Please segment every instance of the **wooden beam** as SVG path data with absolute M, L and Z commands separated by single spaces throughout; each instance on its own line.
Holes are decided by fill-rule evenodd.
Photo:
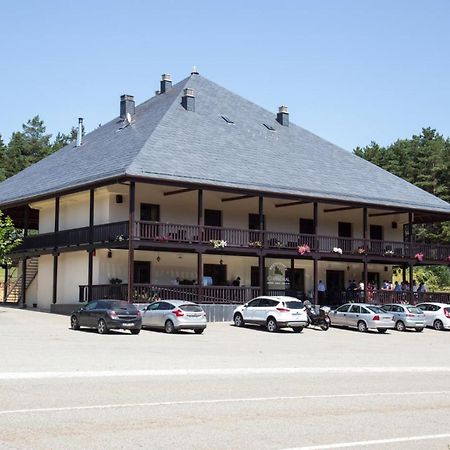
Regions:
M 341 207 L 337 208 L 325 209 L 324 210 L 325 213 L 330 212 L 334 212 L 347 210 L 358 209 L 362 208 L 362 206 L 349 206 L 345 207 Z
M 291 202 L 279 204 L 275 204 L 275 207 L 278 208 L 291 206 L 305 204 L 312 203 L 309 201 L 293 201 L 295 202 Z
M 402 212 L 396 211 L 390 211 L 392 212 L 376 213 L 369 214 L 369 217 L 374 217 L 385 216 L 398 214 L 402 214 Z
M 89 192 L 89 243 L 91 247 L 88 253 L 88 301 L 92 301 L 93 297 L 93 262 L 94 250 L 92 249 L 93 239 L 94 215 L 94 207 L 95 203 L 94 195 L 95 191 L 92 187 Z
M 198 189 L 190 188 L 182 188 L 184 189 L 180 189 L 172 191 L 164 192 L 164 196 L 167 196 L 179 194 L 196 190 Z
M 133 232 L 135 224 L 135 182 L 131 181 L 129 188 L 129 240 L 128 263 L 128 290 L 127 294 L 128 298 L 128 302 L 132 302 L 134 295 L 134 234 Z
M 237 196 L 233 197 L 225 198 L 222 199 L 222 202 L 226 202 L 240 200 L 250 198 L 256 197 L 253 195 L 240 195 L 242 196 Z

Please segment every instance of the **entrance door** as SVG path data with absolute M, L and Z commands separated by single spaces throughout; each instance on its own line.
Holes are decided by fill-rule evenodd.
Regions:
M 370 225 L 370 248 L 372 253 L 380 255 L 383 254 L 383 241 L 382 243 L 383 237 L 383 226 L 379 225 Z
M 147 222 L 160 222 L 160 205 L 155 204 L 140 203 L 140 220 Z M 151 224 L 146 224 L 140 223 L 140 236 L 143 238 L 154 238 L 160 235 L 159 225 Z
M 150 262 L 146 261 L 134 261 L 134 283 L 141 284 L 150 284 L 151 274 L 150 266 Z
M 205 209 L 204 214 L 204 225 L 214 227 L 222 227 L 222 211 L 218 210 Z M 222 235 L 221 230 L 215 229 L 205 229 L 205 241 L 214 240 L 220 240 Z
M 332 270 L 326 270 L 326 304 L 330 306 L 338 306 L 341 302 L 341 293 L 345 290 L 344 285 L 344 271 Z
M 204 276 L 212 277 L 213 282 L 212 284 L 216 286 L 225 286 L 227 283 L 227 267 L 224 263 L 223 265 L 219 264 L 204 264 L 203 273 Z
M 259 221 L 259 214 L 249 213 L 248 218 L 248 229 L 251 230 L 259 230 L 260 226 Z M 259 232 L 250 232 L 249 235 L 249 241 L 251 242 L 258 241 L 261 239 L 260 234 Z M 263 216 L 263 226 L 262 228 L 264 231 L 265 227 L 265 216 Z
M 351 238 L 352 236 L 352 223 L 342 222 L 338 222 L 338 236 L 342 238 Z M 345 252 L 351 252 L 352 250 L 352 244 L 350 239 L 339 239 L 338 242 L 338 246 Z
M 290 267 L 286 271 L 286 278 L 290 280 L 290 291 L 289 295 L 295 296 L 299 298 L 303 298 L 305 289 L 304 276 L 304 269 L 295 268 L 292 274 Z

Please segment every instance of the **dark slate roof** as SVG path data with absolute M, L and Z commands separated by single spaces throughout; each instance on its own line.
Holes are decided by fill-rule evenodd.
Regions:
M 119 117 L 86 135 L 82 146 L 77 148 L 73 143 L 0 184 L 0 205 L 12 203 L 115 177 L 135 175 L 152 179 L 196 183 L 207 186 L 221 186 L 277 194 L 285 194 L 334 201 L 345 201 L 450 214 L 449 204 L 372 164 L 291 123 L 289 127 L 283 127 L 276 120 L 276 113 L 265 110 L 199 75 L 191 75 L 164 94 L 158 95 L 136 107 L 135 121 L 132 125 L 118 131 L 122 124 Z M 193 88 L 195 96 L 195 112 L 187 111 L 181 106 L 181 98 L 185 87 Z M 221 116 L 228 116 L 235 124 L 228 124 Z M 269 131 L 263 123 L 272 126 L 276 131 Z

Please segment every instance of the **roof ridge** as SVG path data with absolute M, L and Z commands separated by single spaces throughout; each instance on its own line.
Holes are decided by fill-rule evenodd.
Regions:
M 156 95 L 169 95 L 178 89 L 180 90 L 174 97 L 172 101 L 168 105 L 167 109 L 161 116 L 157 124 L 147 138 L 141 147 L 139 151 L 134 157 L 130 164 L 125 168 L 125 174 L 128 174 L 135 163 L 136 159 L 138 159 L 142 152 L 144 152 L 146 148 L 148 143 L 156 131 L 160 126 L 166 116 L 172 109 L 176 103 L 177 98 L 178 99 L 182 89 L 187 83 L 193 75 L 191 75 L 173 85 L 171 89 L 165 93 Z M 155 97 L 151 97 L 151 98 L 145 101 L 136 107 L 139 107 L 143 105 Z

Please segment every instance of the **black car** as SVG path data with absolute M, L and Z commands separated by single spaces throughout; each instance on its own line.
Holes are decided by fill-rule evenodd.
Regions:
M 99 334 L 105 334 L 112 329 L 126 329 L 130 330 L 132 334 L 139 334 L 142 326 L 142 318 L 141 314 L 134 305 L 125 301 L 117 300 L 94 300 L 72 313 L 70 320 L 72 329 L 76 330 L 83 327 L 97 328 Z

